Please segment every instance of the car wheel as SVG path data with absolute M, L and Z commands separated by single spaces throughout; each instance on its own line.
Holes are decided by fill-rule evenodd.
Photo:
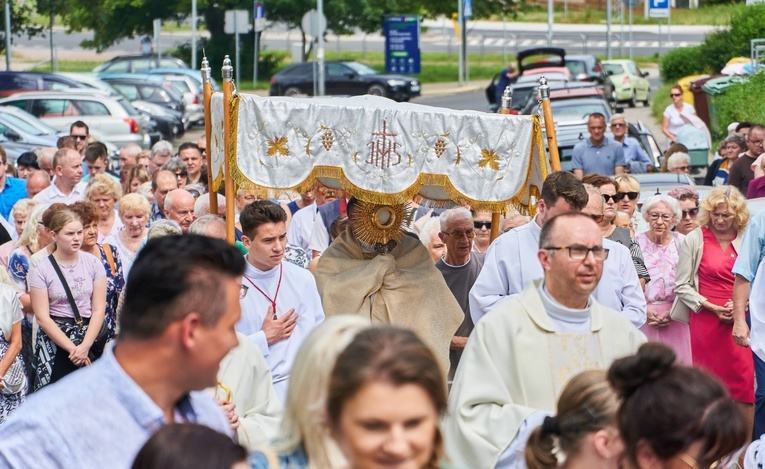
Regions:
M 284 96 L 296 96 L 302 94 L 301 90 L 297 87 L 288 87 L 284 92 Z
M 646 98 L 643 102 L 643 106 L 645 107 L 649 107 L 650 105 L 650 94 L 651 96 L 650 89 L 647 93 L 646 91 Z
M 384 86 L 380 84 L 373 84 L 368 88 L 367 93 L 367 94 L 377 96 L 386 97 L 386 90 Z
M 636 107 L 637 103 L 637 99 L 636 92 L 633 91 L 633 93 L 630 100 L 628 104 L 630 108 L 632 108 Z

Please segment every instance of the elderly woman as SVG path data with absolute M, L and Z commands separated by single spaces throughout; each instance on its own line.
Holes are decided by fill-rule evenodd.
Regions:
M 675 153 L 680 152 L 687 153 L 689 150 L 684 144 L 675 143 L 671 145 L 665 152 L 662 159 L 661 170 L 660 172 L 664 173 L 668 172 L 667 165 L 668 159 Z
M 649 230 L 638 235 L 637 240 L 652 280 L 645 289 L 645 296 L 647 304 L 647 323 L 640 328 L 649 340 L 665 343 L 674 350 L 680 363 L 692 365 L 689 325 L 670 318 L 670 313 L 675 297 L 674 287 L 680 250 L 685 235 L 670 230 L 680 219 L 680 206 L 676 199 L 662 195 L 657 195 L 648 199 L 642 206 L 642 215 L 649 225 Z
M 697 114 L 693 106 L 683 101 L 683 90 L 679 85 L 675 85 L 670 89 L 671 104 L 667 106 L 663 114 L 662 131 L 672 144 L 677 142 L 677 133 L 681 127 L 689 123 L 688 118 Z
M 418 236 L 420 240 L 427 249 L 434 264 L 446 254 L 446 246 L 439 236 L 440 231 L 440 223 L 438 217 L 430 217 L 423 226 Z
M 613 178 L 617 185 L 617 210 L 627 213 L 630 217 L 634 233 L 640 233 L 646 231 L 648 227 L 644 220 L 639 215 L 637 207 L 640 196 L 640 183 L 634 176 L 628 175 L 620 175 Z
M 178 187 L 183 187 L 187 185 L 188 181 L 188 171 L 187 166 L 183 160 L 179 157 L 172 157 L 163 165 L 161 169 L 170 171 L 174 173 L 176 177 L 178 183 Z
M 105 320 L 108 332 L 107 340 L 111 340 L 116 335 L 116 319 L 118 302 L 125 283 L 121 261 L 116 247 L 105 243 L 101 245 L 97 244 L 98 232 L 98 222 L 100 215 L 98 208 L 90 202 L 77 202 L 69 207 L 81 219 L 83 226 L 83 237 L 80 251 L 87 252 L 100 259 L 106 273 L 106 297 Z
M 722 149 L 720 153 L 722 158 L 714 160 L 709 166 L 707 170 L 707 174 L 705 178 L 704 184 L 710 186 L 717 186 L 727 184 L 729 167 L 738 159 L 739 155 L 748 150 L 744 137 L 739 134 L 734 134 L 729 136 L 721 143 Z
M 631 257 L 642 286 L 644 290 L 646 284 L 651 278 L 646 268 L 640 248 L 628 228 L 620 227 L 615 224 L 617 200 L 617 184 L 610 178 L 606 176 L 595 174 L 589 174 L 583 178 L 583 183 L 588 184 L 598 189 L 604 201 L 603 217 L 596 221 L 601 229 L 603 237 L 621 244 L 630 250 Z
M 736 345 L 732 337 L 733 317 L 731 300 L 734 280 L 732 269 L 740 249 L 743 232 L 749 220 L 746 200 L 737 189 L 731 186 L 720 186 L 711 190 L 702 201 L 698 218 L 700 227 L 686 236 L 679 258 L 675 288 L 677 299 L 673 308 L 672 317 L 680 319 L 689 316 L 691 347 L 694 365 L 705 369 L 718 377 L 727 387 L 733 399 L 737 401 L 751 424 L 753 420 L 754 382 L 753 356 L 749 349 Z
M 16 241 L 21 235 L 26 225 L 30 212 L 37 202 L 30 199 L 21 199 L 15 203 L 11 211 L 11 214 L 14 221 L 14 225 L 16 236 L 11 240 L 1 245 L 0 246 L 0 268 L 7 269 L 10 256 L 16 246 Z
M 93 203 L 99 210 L 100 214 L 100 218 L 98 222 L 98 243 L 102 243 L 107 236 L 115 234 L 121 230 L 123 226 L 123 222 L 116 215 L 114 208 L 116 204 L 122 196 L 122 189 L 119 184 L 106 174 L 101 173 L 94 175 L 88 184 L 85 191 L 85 197 L 87 201 Z
M 131 267 L 139 250 L 145 242 L 148 232 L 146 225 L 151 211 L 149 202 L 143 196 L 136 194 L 128 194 L 119 201 L 118 208 L 119 216 L 125 228 L 116 233 L 110 234 L 102 243 L 117 247 L 118 255 L 122 262 L 123 272 L 124 279 L 127 279 Z
M 681 217 L 675 226 L 675 231 L 683 235 L 687 235 L 696 228 L 698 227 L 697 218 L 699 211 L 699 195 L 697 190 L 691 186 L 681 186 L 670 191 L 667 195 L 679 201 L 681 212 Z
M 683 152 L 676 152 L 667 159 L 667 169 L 669 173 L 684 174 L 690 174 L 691 166 L 691 162 L 690 157 L 687 153 Z

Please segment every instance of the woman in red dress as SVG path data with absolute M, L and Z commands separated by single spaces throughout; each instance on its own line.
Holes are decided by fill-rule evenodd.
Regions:
M 700 226 L 686 236 L 679 257 L 675 291 L 680 300 L 694 312 L 690 314 L 690 331 L 693 366 L 703 368 L 719 378 L 727 387 L 732 398 L 738 402 L 749 423 L 753 423 L 754 383 L 753 358 L 750 349 L 736 345 L 732 337 L 733 318 L 732 311 L 732 294 L 734 278 L 732 270 L 749 216 L 745 199 L 737 189 L 731 186 L 719 186 L 710 191 L 702 201 L 698 218 Z

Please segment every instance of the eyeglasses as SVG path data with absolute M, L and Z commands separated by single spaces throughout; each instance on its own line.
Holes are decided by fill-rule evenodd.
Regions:
M 648 217 L 650 221 L 657 221 L 660 219 L 665 222 L 669 223 L 673 220 L 673 216 L 668 214 L 648 213 Z
M 639 197 L 639 192 L 635 192 L 631 191 L 629 192 L 618 192 L 616 196 L 619 201 L 623 200 L 625 196 L 630 200 L 635 200 Z
M 182 172 L 175 173 L 177 177 L 187 177 L 187 172 L 185 171 L 180 171 Z
M 625 123 L 612 123 L 611 126 L 612 128 L 625 127 L 628 125 Z
M 246 285 L 241 285 L 239 299 L 241 299 L 245 298 L 249 289 L 250 288 Z
M 695 217 L 699 212 L 699 208 L 691 208 L 693 209 L 686 210 L 682 210 L 682 217 L 680 218 L 685 218 L 686 216 Z
M 734 215 L 729 213 L 724 213 L 712 212 L 711 215 L 712 217 L 717 218 L 721 218 L 725 220 L 727 220 L 733 217 L 734 217 Z
M 602 196 L 605 202 L 607 203 L 611 201 L 616 202 L 618 202 L 620 200 L 618 194 L 611 195 L 609 194 L 602 194 Z
M 594 259 L 599 262 L 606 260 L 608 256 L 609 250 L 598 246 L 589 248 L 579 246 L 571 247 L 557 247 L 551 246 L 543 248 L 544 249 L 550 251 L 568 250 L 569 256 L 572 260 L 579 260 L 577 261 L 585 260 L 591 251 Z
M 481 230 L 479 229 L 486 228 L 487 230 L 491 229 L 492 224 L 489 220 L 488 222 L 474 221 L 474 228 L 477 230 Z
M 452 236 L 458 239 L 465 237 L 469 239 L 473 239 L 476 235 L 475 231 L 471 229 L 472 230 L 464 231 L 466 232 L 460 231 L 452 231 L 451 233 L 443 231 L 442 230 L 442 234 Z
M 764 141 L 765 140 L 754 140 L 747 138 L 747 141 L 753 144 L 758 146 L 762 146 Z
M 692 166 L 686 165 L 684 166 L 675 167 L 676 170 L 679 170 L 684 172 L 689 171 L 690 171 L 691 167 Z
M 670 96 L 673 97 L 678 97 L 683 95 L 680 93 L 670 93 Z
M 603 221 L 604 215 L 604 214 L 600 213 L 602 214 L 585 214 L 587 215 L 593 219 L 596 223 L 599 223 Z
M 73 138 L 79 140 L 85 140 L 89 137 L 86 135 L 69 135 Z

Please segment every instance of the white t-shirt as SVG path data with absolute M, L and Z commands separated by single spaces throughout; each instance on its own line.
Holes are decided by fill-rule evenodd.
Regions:
M 665 110 L 663 114 L 664 117 L 669 119 L 668 131 L 676 136 L 680 128 L 689 123 L 683 119 L 682 115 L 689 116 L 696 115 L 696 112 L 693 106 L 687 103 L 683 103 L 683 107 L 681 111 L 678 111 L 672 103 Z

